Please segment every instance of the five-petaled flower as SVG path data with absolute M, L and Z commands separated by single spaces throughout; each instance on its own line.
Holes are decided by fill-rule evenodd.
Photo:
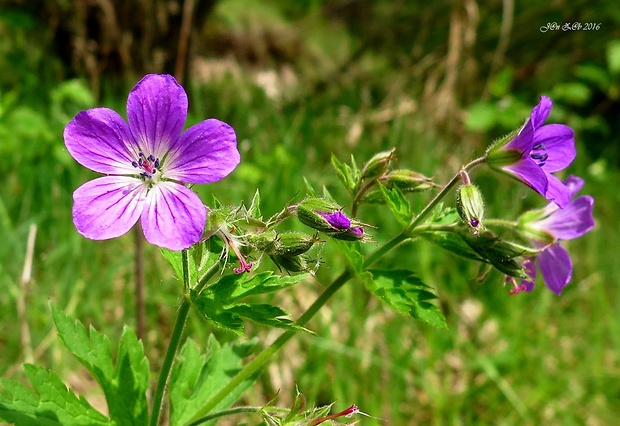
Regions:
M 572 262 L 568 253 L 560 244 L 560 240 L 569 240 L 578 238 L 594 228 L 593 209 L 594 199 L 590 196 L 581 196 L 571 200 L 567 206 L 563 209 L 558 208 L 555 204 L 551 203 L 541 210 L 526 213 L 522 218 L 520 226 L 536 247 L 542 250 L 537 256 L 535 261 L 542 274 L 545 284 L 550 290 L 559 295 L 572 278 Z M 514 293 L 520 289 L 526 291 L 531 291 L 534 286 L 533 281 L 536 277 L 536 266 L 529 258 L 524 266 L 532 280 L 523 280 L 520 287 L 515 289 Z M 575 176 L 569 176 L 565 182 L 571 198 L 575 196 L 583 186 L 584 180 Z
M 509 138 L 491 147 L 487 153 L 487 164 L 491 167 L 505 172 L 522 181 L 549 200 L 564 208 L 570 201 L 570 191 L 561 181 L 552 174 L 565 168 L 573 161 L 576 155 L 573 130 L 569 127 L 561 124 L 551 124 L 543 125 L 550 113 L 552 106 L 552 100 L 545 96 L 541 96 L 539 104 L 533 108 L 529 119 L 514 138 Z
M 65 144 L 69 152 L 78 163 L 94 171 L 107 175 L 85 183 L 74 192 L 73 221 L 78 231 L 87 238 L 98 240 L 110 239 L 125 234 L 139 219 L 145 236 L 150 243 L 173 250 L 184 249 L 199 241 L 204 231 L 207 210 L 200 198 L 185 185 L 216 182 L 231 173 L 240 161 L 234 130 L 227 123 L 214 119 L 205 120 L 183 131 L 188 111 L 188 99 L 185 91 L 172 76 L 151 74 L 144 77 L 130 92 L 127 102 L 128 123 L 116 112 L 107 108 L 95 108 L 80 112 L 64 129 Z

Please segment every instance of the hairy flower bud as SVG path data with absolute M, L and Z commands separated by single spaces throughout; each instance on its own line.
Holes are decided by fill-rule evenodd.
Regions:
M 483 230 L 482 221 L 484 214 L 484 202 L 480 191 L 476 185 L 469 183 L 459 187 L 457 191 L 457 210 L 462 219 L 470 226 L 477 230 Z
M 283 256 L 296 256 L 307 252 L 315 243 L 320 241 L 317 236 L 312 236 L 307 234 L 296 232 L 285 232 L 278 235 L 275 241 L 274 247 L 272 251 L 272 254 Z
M 335 203 L 318 197 L 308 197 L 297 206 L 297 216 L 302 223 L 326 234 L 333 238 L 351 241 L 362 240 L 364 237 L 363 224 L 349 219 L 341 210 L 342 208 Z
M 275 264 L 280 268 L 290 272 L 303 272 L 308 271 L 308 263 L 306 259 L 302 256 L 271 255 L 270 257 Z
M 342 207 L 335 203 L 319 197 L 308 197 L 301 202 L 297 207 L 297 217 L 302 223 L 316 230 L 327 233 L 339 230 L 326 219 L 325 215 L 340 211 Z
M 372 179 L 380 176 L 384 174 L 387 170 L 391 161 L 394 159 L 395 147 L 393 149 L 375 154 L 370 160 L 366 162 L 362 170 L 361 179 Z
M 414 192 L 425 191 L 433 187 L 433 180 L 421 173 L 415 172 L 412 170 L 401 169 L 397 170 L 394 170 L 389 173 L 380 179 L 379 180 L 386 186 L 391 189 L 395 186 L 403 192 Z

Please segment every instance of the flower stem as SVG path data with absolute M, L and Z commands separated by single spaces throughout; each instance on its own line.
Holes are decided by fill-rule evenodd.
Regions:
M 276 407 L 252 406 L 241 406 L 239 407 L 235 407 L 228 409 L 215 412 L 207 415 L 189 424 L 188 426 L 196 426 L 198 425 L 214 419 L 226 416 L 244 413 L 259 413 L 262 411 L 285 412 L 285 409 L 280 409 Z
M 248 379 L 272 357 L 296 332 L 291 330 L 285 332 L 268 347 L 261 352 L 250 362 L 241 369 L 237 375 L 233 377 L 229 383 L 221 389 L 218 393 L 211 397 L 193 417 L 190 421 L 190 424 L 194 424 L 212 410 L 228 395 L 244 381 Z M 320 310 L 336 291 L 340 289 L 347 281 L 353 277 L 353 273 L 346 269 L 332 284 L 328 286 L 312 305 L 308 309 L 297 321 L 298 325 L 303 326 Z
M 182 302 L 179 308 L 169 343 L 162 366 L 154 396 L 151 416 L 149 426 L 157 426 L 162 405 L 165 390 L 171 371 L 173 363 L 181 338 L 191 305 L 188 292 L 189 286 L 189 263 L 187 250 L 182 250 L 182 257 L 184 293 Z

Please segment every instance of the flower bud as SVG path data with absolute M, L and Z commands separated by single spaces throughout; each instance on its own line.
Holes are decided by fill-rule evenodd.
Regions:
M 457 191 L 457 210 L 462 219 L 470 226 L 476 230 L 485 229 L 482 225 L 482 221 L 484 213 L 484 202 L 480 191 L 476 185 L 470 183 L 460 186 Z
M 403 192 L 417 192 L 427 190 L 433 187 L 432 179 L 420 173 L 410 170 L 401 169 L 392 171 L 388 174 L 379 180 L 386 185 L 390 189 L 394 187 L 398 188 Z
M 330 233 L 329 236 L 333 238 L 348 241 L 358 241 L 364 239 L 364 230 L 360 227 L 351 226 L 349 229 L 339 232 Z
M 271 255 L 270 257 L 275 264 L 280 268 L 290 272 L 303 272 L 308 271 L 308 264 L 306 259 L 302 256 Z
M 386 172 L 388 168 L 390 163 L 394 158 L 395 147 L 389 151 L 386 151 L 375 154 L 369 161 L 365 163 L 361 173 L 361 179 L 372 179 L 380 176 Z
M 302 223 L 312 228 L 322 232 L 331 232 L 339 230 L 335 226 L 330 223 L 326 217 L 335 212 L 340 212 L 341 208 L 338 204 L 319 197 L 308 197 L 301 202 L 297 207 L 297 217 Z M 340 224 L 337 220 L 335 223 Z
M 333 238 L 351 241 L 362 240 L 364 237 L 363 224 L 359 222 L 350 220 L 341 210 L 341 207 L 334 203 L 318 197 L 309 197 L 302 201 L 297 207 L 297 216 L 301 222 L 319 231 L 321 231 Z
M 320 241 L 317 236 L 311 236 L 307 234 L 296 232 L 286 232 L 278 235 L 277 237 L 271 254 L 282 256 L 297 256 L 306 252 L 316 243 Z

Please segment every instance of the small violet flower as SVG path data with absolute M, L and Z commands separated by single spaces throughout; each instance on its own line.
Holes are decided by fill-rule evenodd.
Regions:
M 546 285 L 550 290 L 559 295 L 572 278 L 572 262 L 568 253 L 560 244 L 560 240 L 570 240 L 582 236 L 594 228 L 593 209 L 594 199 L 590 196 L 581 196 L 571 200 L 564 209 L 559 209 L 555 204 L 550 203 L 544 208 L 536 212 L 531 212 L 524 215 L 521 225 L 526 233 L 530 236 L 535 246 L 542 250 L 537 256 L 535 261 L 543 276 Z M 512 294 L 521 291 L 533 291 L 536 274 L 536 265 L 529 258 L 524 265 L 527 273 L 532 280 L 523 280 L 521 286 L 513 289 Z M 575 196 L 583 186 L 584 180 L 575 176 L 569 176 L 565 182 L 571 198 Z
M 566 125 L 558 124 L 551 124 L 543 125 L 549 115 L 552 108 L 552 100 L 545 96 L 541 96 L 539 104 L 533 108 L 529 119 L 513 139 L 506 138 L 506 142 L 501 142 L 491 147 L 487 153 L 487 164 L 491 167 L 505 172 L 522 181 L 549 200 L 554 202 L 562 208 L 566 207 L 570 201 L 570 190 L 551 173 L 559 171 L 570 165 L 576 156 L 574 136 L 572 129 Z
M 207 210 L 198 196 L 184 185 L 216 182 L 231 173 L 240 162 L 234 130 L 227 124 L 215 119 L 204 120 L 183 132 L 188 110 L 188 99 L 185 91 L 172 76 L 151 74 L 144 77 L 130 92 L 127 102 L 128 123 L 116 112 L 107 108 L 95 108 L 80 112 L 64 129 L 65 144 L 69 152 L 78 163 L 94 171 L 107 175 L 85 183 L 74 192 L 73 220 L 78 232 L 90 239 L 101 240 L 122 236 L 140 219 L 145 238 L 152 244 L 174 250 L 184 249 L 199 241 L 204 231 Z

